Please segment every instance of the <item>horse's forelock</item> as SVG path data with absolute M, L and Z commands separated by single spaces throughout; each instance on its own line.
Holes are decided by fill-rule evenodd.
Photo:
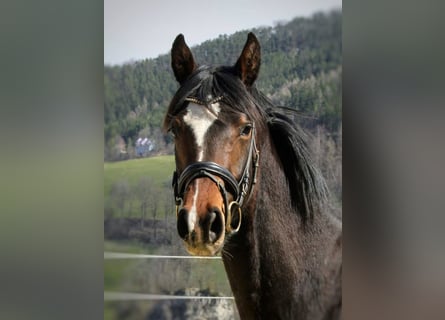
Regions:
M 234 72 L 233 67 L 219 67 L 217 68 L 205 66 L 201 66 L 188 78 L 178 90 L 173 98 L 168 110 L 167 117 L 164 126 L 166 126 L 169 118 L 173 117 L 182 111 L 187 105 L 187 98 L 193 98 L 205 102 L 212 98 L 221 97 L 221 103 L 224 104 L 224 111 L 231 113 L 243 113 L 260 126 L 264 126 L 266 117 L 256 96 L 258 92 L 254 89 L 248 89 Z

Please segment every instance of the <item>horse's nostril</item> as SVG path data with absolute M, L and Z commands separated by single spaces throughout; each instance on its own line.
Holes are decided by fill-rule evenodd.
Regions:
M 187 210 L 183 209 L 181 209 L 178 213 L 177 228 L 179 236 L 183 239 L 185 239 L 189 232 L 188 227 L 188 221 L 187 223 L 188 218 L 188 214 Z
M 224 230 L 223 226 L 222 215 L 219 210 L 214 210 L 211 214 L 212 218 L 210 224 L 210 230 L 209 235 L 211 243 L 212 242 L 214 242 L 220 238 Z

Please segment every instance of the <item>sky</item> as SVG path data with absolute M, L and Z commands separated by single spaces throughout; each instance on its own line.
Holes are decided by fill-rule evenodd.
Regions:
M 183 33 L 187 43 L 190 47 L 215 38 L 222 34 L 229 35 L 238 31 L 263 26 L 274 26 L 277 22 L 288 21 L 296 17 L 309 16 L 318 11 L 328 11 L 335 8 L 342 8 L 342 0 L 214 0 L 187 0 L 183 1 L 165 0 L 104 0 L 104 64 L 112 65 L 149 58 L 155 58 L 160 55 L 168 53 L 174 39 L 179 33 Z

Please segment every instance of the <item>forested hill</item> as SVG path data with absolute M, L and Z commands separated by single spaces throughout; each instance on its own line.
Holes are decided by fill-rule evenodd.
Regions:
M 253 31 L 260 41 L 262 51 L 262 63 L 259 77 L 257 81 L 257 87 L 268 95 L 275 103 L 298 109 L 310 116 L 312 128 L 323 126 L 330 133 L 338 132 L 341 125 L 341 117 L 342 29 L 342 11 L 334 11 L 327 13 L 318 13 L 309 18 L 296 18 L 291 21 L 271 27 L 262 27 L 238 32 L 232 35 L 223 35 L 191 48 L 196 61 L 200 64 L 221 65 L 234 65 L 246 40 L 248 31 Z M 115 160 L 137 156 L 135 145 L 137 138 L 147 138 L 152 145 L 150 153 L 164 153 L 172 150 L 170 139 L 161 133 L 161 124 L 169 102 L 178 87 L 170 67 L 170 55 L 166 54 L 154 59 L 148 59 L 117 66 L 104 66 L 105 108 L 105 160 Z

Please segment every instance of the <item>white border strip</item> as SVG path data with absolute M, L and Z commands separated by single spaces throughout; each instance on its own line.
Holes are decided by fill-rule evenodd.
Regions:
M 219 260 L 223 259 L 219 256 L 174 256 L 160 255 L 138 254 L 127 253 L 109 252 L 104 252 L 104 259 L 204 259 Z
M 146 294 L 135 293 L 123 292 L 104 292 L 104 301 L 118 301 L 141 300 L 201 300 L 199 299 L 208 300 L 214 300 L 218 299 L 229 300 L 234 300 L 234 297 L 224 296 L 188 296 L 168 295 Z

